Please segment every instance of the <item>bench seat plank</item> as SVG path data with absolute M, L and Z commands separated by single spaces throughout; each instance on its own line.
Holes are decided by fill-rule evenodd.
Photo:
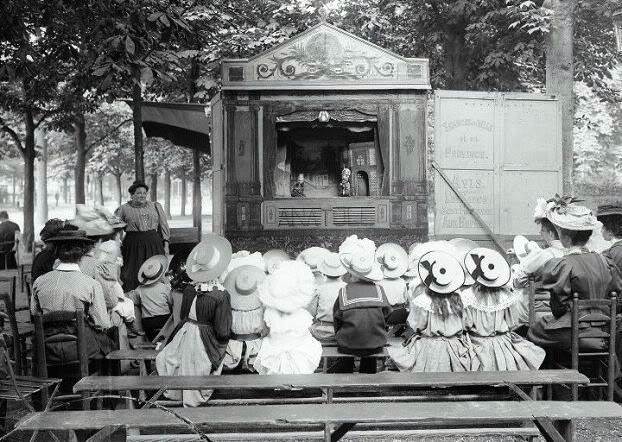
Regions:
M 586 376 L 575 370 L 538 370 L 540 371 L 439 373 L 429 373 L 384 372 L 373 374 L 329 374 L 319 373 L 300 375 L 231 375 L 207 376 L 86 376 L 74 385 L 74 393 L 100 390 L 109 391 L 140 390 L 156 390 L 163 388 L 174 390 L 193 389 L 260 389 L 327 388 L 332 387 L 363 388 L 371 386 L 424 388 L 429 387 L 484 386 L 508 384 L 526 385 L 571 384 L 585 384 L 589 381 Z
M 622 418 L 622 406 L 612 402 L 596 402 L 578 401 L 572 402 L 550 401 L 513 402 L 493 401 L 478 402 L 469 401 L 465 402 L 388 403 L 367 404 L 363 407 L 359 404 L 326 404 L 270 405 L 258 406 L 183 408 L 174 410 L 178 415 L 198 425 L 208 424 L 269 426 L 295 424 L 340 423 L 356 423 L 403 422 L 422 423 L 441 419 L 462 421 L 466 423 L 485 422 L 506 422 L 522 420 L 531 420 L 542 417 L 554 420 L 567 420 L 581 418 Z M 132 428 L 187 427 L 186 423 L 171 413 L 157 409 L 138 409 L 134 410 L 109 410 L 46 412 L 31 413 L 18 423 L 18 430 L 57 430 L 100 429 L 114 424 Z

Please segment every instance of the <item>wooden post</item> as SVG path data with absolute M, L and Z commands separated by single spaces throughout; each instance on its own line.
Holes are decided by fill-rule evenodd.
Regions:
M 193 151 L 193 206 L 192 210 L 193 220 L 193 226 L 198 228 L 198 236 L 200 241 L 202 233 L 202 214 L 201 183 L 201 152 L 195 148 Z

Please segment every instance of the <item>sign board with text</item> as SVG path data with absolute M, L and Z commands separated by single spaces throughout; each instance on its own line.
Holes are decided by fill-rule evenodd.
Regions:
M 534 204 L 539 197 L 547 198 L 561 191 L 561 118 L 559 102 L 552 97 L 540 94 L 514 93 L 491 93 L 456 91 L 435 91 L 435 145 L 434 160 L 449 180 L 449 185 L 438 172 L 434 173 L 435 218 L 434 233 L 439 236 L 474 236 L 485 235 L 485 230 L 460 200 L 453 189 L 459 192 L 461 196 L 482 219 L 494 233 L 502 235 L 537 234 L 532 216 Z

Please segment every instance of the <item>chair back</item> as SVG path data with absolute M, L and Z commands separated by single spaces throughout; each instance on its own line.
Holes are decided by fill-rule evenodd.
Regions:
M 578 370 L 580 356 L 607 356 L 608 360 L 607 371 L 607 395 L 609 401 L 613 401 L 615 383 L 616 351 L 616 329 L 617 295 L 614 291 L 609 298 L 580 300 L 578 292 L 573 294 L 571 318 L 571 369 Z M 604 351 L 582 352 L 580 342 L 585 339 L 603 340 L 605 344 Z M 573 387 L 573 400 L 578 400 L 578 390 Z M 589 332 L 584 330 L 589 328 Z
M 70 364 L 78 364 L 81 378 L 89 375 L 89 366 L 86 342 L 85 321 L 84 312 L 81 308 L 74 311 L 60 311 L 43 314 L 37 312 L 32 316 L 35 330 L 35 348 L 37 375 L 40 377 L 48 377 L 48 366 L 46 354 L 46 344 L 65 342 L 70 342 L 75 343 L 78 357 L 77 361 L 69 361 Z M 62 333 L 46 337 L 45 332 L 46 325 L 59 324 L 71 324 L 75 326 L 76 334 L 66 334 Z
M 4 304 L 4 308 L 5 318 L 8 319 L 12 335 L 15 363 L 15 372 L 20 374 L 23 373 L 23 369 L 22 365 L 23 359 L 22 349 L 19 332 L 13 300 L 14 296 L 8 292 L 0 292 L 0 299 Z M 13 280 L 12 290 L 14 291 L 14 282 Z

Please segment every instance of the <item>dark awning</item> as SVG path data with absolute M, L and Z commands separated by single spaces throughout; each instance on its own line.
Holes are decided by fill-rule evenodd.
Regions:
M 209 118 L 206 114 L 207 105 L 192 103 L 174 103 L 152 102 L 142 102 L 142 125 L 147 137 L 159 137 L 167 139 L 174 144 L 210 153 L 209 128 Z

